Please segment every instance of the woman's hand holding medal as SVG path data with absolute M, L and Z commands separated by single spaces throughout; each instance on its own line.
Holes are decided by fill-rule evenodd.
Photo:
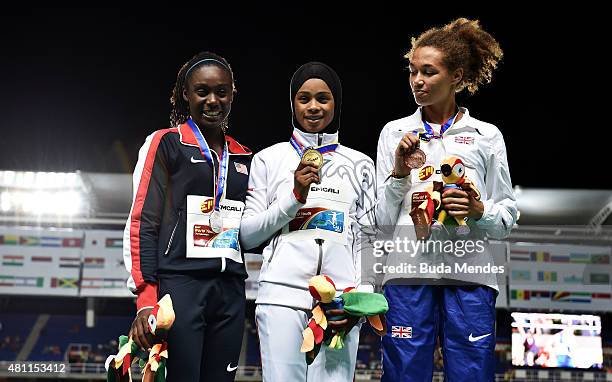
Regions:
M 306 150 L 302 156 L 302 159 L 294 173 L 294 189 L 304 200 L 307 198 L 311 183 L 320 183 L 319 171 L 323 163 L 323 157 L 318 151 L 310 149 L 312 150 Z
M 408 175 L 411 169 L 417 169 L 424 165 L 426 160 L 426 155 L 419 147 L 419 139 L 414 133 L 407 133 L 399 143 L 395 151 L 395 163 L 393 173 L 393 177 L 402 178 Z

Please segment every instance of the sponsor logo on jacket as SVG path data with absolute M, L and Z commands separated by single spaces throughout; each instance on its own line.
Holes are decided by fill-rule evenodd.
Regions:
M 331 193 L 335 194 L 339 194 L 341 192 L 337 189 L 336 189 L 329 187 L 321 187 L 313 186 L 311 189 L 311 191 L 316 192 L 318 191 Z

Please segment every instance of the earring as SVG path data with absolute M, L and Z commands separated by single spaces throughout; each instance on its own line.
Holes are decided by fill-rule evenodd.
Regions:
M 225 119 L 221 122 L 221 129 L 225 134 L 228 129 L 229 128 L 227 118 Z

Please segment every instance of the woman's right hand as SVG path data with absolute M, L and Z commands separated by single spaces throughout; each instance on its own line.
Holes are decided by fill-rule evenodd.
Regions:
M 394 158 L 395 160 L 393 172 L 394 177 L 401 178 L 407 176 L 410 172 L 411 168 L 406 165 L 405 160 L 405 156 L 418 148 L 419 138 L 411 132 L 404 135 L 404 136 L 396 148 Z
M 318 183 L 320 182 L 318 169 L 314 166 L 310 165 L 305 165 L 302 163 L 300 163 L 295 171 L 294 176 L 294 189 L 304 200 L 307 198 L 311 183 Z
M 132 338 L 137 345 L 142 349 L 147 350 L 151 348 L 153 344 L 148 340 L 151 339 L 151 334 L 148 323 L 148 318 L 153 308 L 145 308 L 138 312 L 136 317 L 133 322 L 131 328 L 129 332 L 128 338 Z

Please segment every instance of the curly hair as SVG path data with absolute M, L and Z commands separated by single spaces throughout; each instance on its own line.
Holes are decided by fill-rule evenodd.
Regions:
M 182 66 L 177 75 L 177 79 L 171 94 L 170 101 L 172 108 L 170 114 L 170 126 L 177 126 L 185 122 L 189 117 L 189 103 L 183 99 L 183 90 L 191 74 L 198 67 L 208 65 L 214 65 L 228 72 L 232 81 L 233 92 L 236 92 L 234 77 L 233 72 L 228 62 L 222 57 L 216 54 L 209 52 L 200 52 L 194 56 Z
M 463 77 L 456 90 L 458 92 L 466 88 L 471 94 L 475 93 L 480 85 L 491 82 L 493 72 L 503 55 L 502 50 L 496 40 L 487 32 L 482 29 L 478 20 L 471 20 L 464 18 L 459 18 L 440 28 L 432 28 L 423 33 L 417 38 L 412 38 L 412 47 L 403 57 L 411 61 L 416 48 L 429 46 L 441 50 L 444 54 L 443 63 L 450 72 L 459 68 L 463 68 Z

